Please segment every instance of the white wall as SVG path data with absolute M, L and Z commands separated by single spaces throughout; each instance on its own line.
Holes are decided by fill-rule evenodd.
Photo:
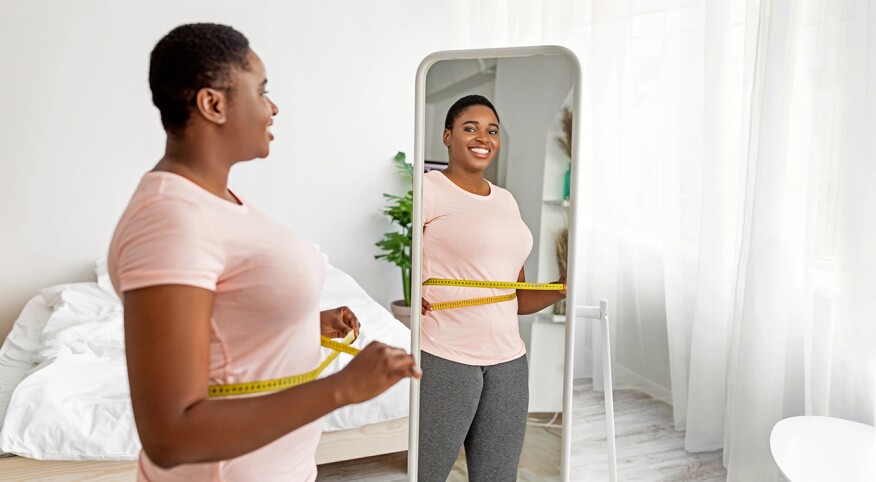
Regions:
M 548 142 L 556 142 L 548 137 L 548 133 L 572 86 L 574 77 L 571 65 L 565 57 L 557 55 L 543 55 L 527 58 L 499 58 L 496 77 L 496 89 L 494 102 L 512 143 L 504 147 L 508 160 L 507 167 L 506 188 L 514 194 L 524 220 L 533 233 L 534 243 L 531 255 L 524 264 L 528 282 L 549 282 L 554 280 L 538 280 L 538 254 L 540 250 L 539 234 L 541 229 L 542 198 L 545 170 L 545 154 Z
M 494 98 L 495 88 L 495 59 L 489 62 L 488 70 L 484 71 L 484 65 L 476 60 L 458 60 L 438 62 L 431 66 L 426 77 L 425 131 L 424 158 L 431 161 L 448 162 L 448 155 L 446 146 L 442 143 L 445 118 L 451 106 L 461 97 L 474 94 L 481 95 L 489 99 Z
M 441 50 L 578 42 L 576 33 L 546 26 L 524 1 L 495 16 L 487 3 L 475 6 L 467 2 L 411 2 L 403 0 L 296 2 L 254 0 L 250 2 L 157 0 L 149 2 L 34 0 L 3 0 L 0 4 L 0 294 L 0 339 L 4 335 L 27 299 L 43 287 L 58 283 L 92 279 L 93 260 L 104 255 L 113 229 L 139 179 L 162 154 L 164 136 L 156 109 L 151 104 L 147 81 L 148 55 L 155 42 L 173 27 L 185 22 L 210 21 L 231 24 L 243 32 L 266 63 L 272 97 L 280 107 L 271 157 L 234 168 L 230 184 L 257 206 L 309 239 L 318 242 L 334 263 L 354 276 L 376 300 L 387 304 L 402 293 L 396 267 L 373 259 L 375 242 L 390 225 L 378 212 L 383 202 L 381 193 L 403 191 L 389 160 L 397 150 L 413 150 L 414 84 L 417 65 L 429 53 Z M 526 130 L 510 132 L 514 141 L 505 147 L 532 149 L 532 153 L 520 152 L 520 158 L 544 155 L 543 132 L 525 142 Z M 526 183 L 533 191 L 514 189 L 521 205 L 539 206 L 541 175 L 536 172 Z M 502 97 L 509 85 L 490 85 L 504 119 L 513 117 L 511 100 Z
M 390 225 L 379 213 L 383 192 L 401 192 L 403 188 L 392 167 L 391 158 L 398 149 L 413 153 L 414 78 L 419 62 L 432 51 L 463 48 L 469 25 L 441 2 L 370 1 L 292 2 L 172 1 L 126 2 L 95 0 L 86 2 L 5 0 L 0 5 L 0 147 L 0 336 L 4 335 L 26 300 L 41 288 L 52 284 L 92 279 L 93 260 L 104 255 L 114 227 L 142 173 L 150 169 L 163 152 L 163 135 L 157 111 L 151 104 L 147 80 L 148 54 L 157 40 L 178 24 L 196 21 L 213 21 L 232 25 L 244 33 L 267 66 L 271 96 L 279 106 L 271 157 L 235 167 L 230 183 L 247 199 L 302 235 L 320 244 L 332 262 L 355 277 L 376 300 L 386 303 L 401 296 L 399 271 L 392 265 L 374 260 L 375 243 Z

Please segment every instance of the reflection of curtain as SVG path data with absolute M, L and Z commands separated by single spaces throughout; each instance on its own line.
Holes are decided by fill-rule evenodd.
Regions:
M 580 271 L 587 274 L 580 293 L 588 304 L 607 297 L 612 307 L 616 384 L 641 389 L 673 404 L 677 429 L 686 430 L 686 448 L 692 452 L 723 448 L 729 480 L 774 480 L 777 474 L 767 443 L 772 426 L 783 417 L 806 414 L 835 416 L 873 424 L 876 402 L 876 191 L 869 187 L 876 175 L 876 0 L 593 0 L 566 2 L 473 2 L 468 13 L 472 18 L 469 42 L 476 47 L 558 43 L 574 49 L 585 66 L 590 116 L 578 115 L 585 127 L 583 189 L 579 202 L 585 235 L 579 248 Z M 595 388 L 601 386 L 597 327 L 579 330 L 577 376 L 593 374 Z

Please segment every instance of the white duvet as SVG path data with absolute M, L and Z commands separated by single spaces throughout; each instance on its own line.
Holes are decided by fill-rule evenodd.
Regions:
M 29 301 L 0 350 L 0 450 L 36 459 L 59 460 L 134 460 L 140 448 L 131 408 L 124 354 L 121 304 L 98 267 L 98 283 L 75 283 L 47 288 Z M 353 345 L 361 348 L 374 340 L 409 349 L 410 331 L 370 297 L 350 276 L 326 262 L 326 280 L 321 301 L 321 310 L 347 304 L 356 314 L 361 324 L 360 337 Z M 324 431 L 334 431 L 406 417 L 408 410 L 408 384 L 405 380 L 373 400 L 337 410 L 324 418 Z M 349 362 L 350 356 L 341 355 L 323 373 L 323 377 L 336 372 Z

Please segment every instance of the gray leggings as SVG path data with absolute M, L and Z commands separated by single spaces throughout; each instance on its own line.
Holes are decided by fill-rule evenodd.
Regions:
M 464 442 L 469 481 L 516 481 L 518 464 L 523 445 L 528 409 L 528 367 L 526 357 L 522 356 L 512 361 L 489 366 L 473 366 L 450 361 L 421 351 L 421 366 L 423 373 L 420 388 L 421 405 L 420 410 L 418 477 L 419 482 L 445 482 Z

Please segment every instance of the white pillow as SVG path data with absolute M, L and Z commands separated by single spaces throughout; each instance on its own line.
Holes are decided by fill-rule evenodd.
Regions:
M 18 384 L 35 365 L 33 354 L 38 345 L 42 331 L 51 313 L 51 309 L 46 302 L 42 295 L 36 295 L 28 301 L 5 340 L 0 348 L 0 428 L 2 428 L 9 401 L 15 388 Z
M 95 266 L 95 273 L 97 284 L 102 288 L 109 291 L 115 293 L 114 289 L 111 282 L 108 271 L 107 262 L 107 258 L 101 258 L 96 261 Z
M 123 307 L 119 298 L 92 282 L 54 286 L 43 290 L 41 294 L 53 311 L 45 325 L 41 335 L 40 342 L 33 355 L 34 362 L 38 364 L 49 362 L 66 354 L 77 355 L 86 354 L 94 358 L 117 357 L 124 359 L 123 316 Z
M 0 436 L 0 450 L 37 459 L 72 460 L 133 460 L 140 449 L 130 404 L 124 353 L 122 308 L 118 299 L 94 282 L 53 286 L 42 291 L 40 296 L 52 311 L 45 322 L 37 343 L 30 352 L 32 368 L 16 386 L 10 400 Z
M 111 306 L 115 309 L 121 309 L 117 298 L 112 292 L 109 298 L 106 292 L 98 289 L 94 283 L 74 283 L 53 286 L 45 289 L 28 301 L 13 326 L 0 348 L 0 429 L 4 425 L 3 421 L 14 389 L 30 370 L 34 369 L 39 361 L 40 354 L 38 348 L 46 325 L 54 309 L 66 304 L 73 310 L 79 310 L 83 312 L 94 313 Z
M 323 259 L 325 267 L 329 265 L 329 259 L 327 255 L 328 254 L 323 253 L 321 250 L 319 245 L 311 241 L 310 242 L 310 243 L 321 255 Z

